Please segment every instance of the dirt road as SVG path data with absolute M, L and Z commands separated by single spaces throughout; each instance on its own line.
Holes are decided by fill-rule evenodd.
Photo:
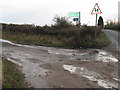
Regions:
M 107 52 L 102 50 L 96 49 L 81 50 L 63 49 L 50 47 L 34 46 L 23 45 L 11 43 L 10 41 L 4 40 L 0 40 L 1 41 L 3 42 L 3 57 L 7 58 L 10 61 L 17 64 L 20 68 L 20 69 L 25 75 L 25 79 L 27 82 L 29 87 L 38 88 L 117 88 L 119 79 L 118 78 L 118 60 L 110 54 Z

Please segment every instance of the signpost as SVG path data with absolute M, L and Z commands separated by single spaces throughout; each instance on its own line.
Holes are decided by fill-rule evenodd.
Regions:
M 68 15 L 70 17 L 79 17 L 79 12 L 69 12 Z
M 79 18 L 73 18 L 73 21 L 79 21 Z
M 96 3 L 91 13 L 92 15 L 95 14 L 96 14 L 96 21 L 95 25 L 97 26 L 97 18 L 98 14 L 102 14 L 102 12 L 98 5 L 98 3 Z
M 69 12 L 68 15 L 68 17 L 76 17 L 72 19 L 74 20 L 72 21 L 79 21 L 79 28 L 81 24 L 80 16 L 80 12 Z

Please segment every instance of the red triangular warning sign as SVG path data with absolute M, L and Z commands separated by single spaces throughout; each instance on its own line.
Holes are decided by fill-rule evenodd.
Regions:
M 96 3 L 91 13 L 92 14 L 101 14 L 102 12 L 98 5 L 98 3 Z

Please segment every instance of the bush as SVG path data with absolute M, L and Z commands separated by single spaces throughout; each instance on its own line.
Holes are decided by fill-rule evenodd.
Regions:
M 71 21 L 70 23 L 66 17 L 63 17 L 55 16 L 53 20 L 55 23 L 56 24 L 52 25 L 58 28 L 56 29 L 67 28 L 72 26 Z
M 87 26 L 89 27 L 83 27 L 79 29 L 76 31 L 74 36 L 70 42 L 68 43 L 71 45 L 72 45 L 77 48 L 81 46 L 86 47 L 93 47 L 95 43 L 95 39 L 100 36 L 100 35 L 102 31 L 100 27 L 93 27 Z

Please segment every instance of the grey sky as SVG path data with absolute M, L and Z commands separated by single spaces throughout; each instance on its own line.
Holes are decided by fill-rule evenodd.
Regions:
M 0 7 L 1 11 L 0 9 L 1 16 L 0 14 L 0 22 L 9 23 L 16 23 L 23 24 L 25 23 L 30 24 L 45 25 L 45 24 L 50 25 L 53 23 L 53 18 L 55 15 L 62 16 L 67 16 L 68 14 L 68 12 L 81 12 L 81 23 L 84 24 L 94 25 L 95 23 L 95 15 L 91 15 L 91 12 L 95 4 L 95 3 L 99 3 L 98 4 L 102 11 L 102 14 L 97 15 L 100 16 L 102 16 L 104 20 L 110 19 L 113 20 L 115 19 L 116 21 L 118 18 L 118 1 L 120 0 L 1 0 Z

